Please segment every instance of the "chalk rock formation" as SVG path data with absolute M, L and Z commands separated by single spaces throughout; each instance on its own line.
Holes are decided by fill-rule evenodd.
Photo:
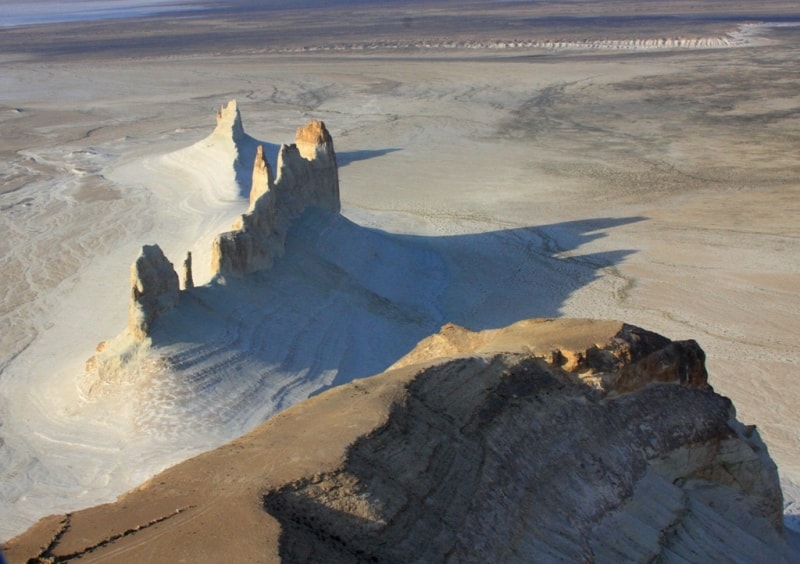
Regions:
M 737 422 L 731 401 L 716 394 L 706 382 L 702 351 L 694 341 L 675 342 L 623 323 L 580 320 L 527 320 L 500 330 L 476 333 L 452 325 L 425 341 L 387 373 L 335 388 L 286 410 L 242 438 L 165 471 L 115 503 L 44 520 L 5 546 L 12 561 L 86 555 L 119 562 L 203 560 L 318 562 L 565 561 L 798 561 L 781 534 L 782 502 L 776 469 L 755 429 Z
M 219 235 L 213 242 L 212 255 L 212 271 L 216 273 L 241 275 L 269 268 L 275 258 L 283 254 L 286 234 L 293 219 L 309 207 L 318 207 L 336 213 L 340 211 L 338 172 L 332 139 L 323 122 L 315 120 L 297 130 L 295 144 L 281 146 L 278 154 L 276 179 L 271 182 L 271 170 L 263 155 L 263 149 L 259 149 L 255 159 L 249 209 L 233 226 L 233 230 Z
M 228 103 L 221 106 L 217 113 L 216 120 L 216 126 L 213 134 L 229 141 L 235 145 L 244 140 L 246 136 L 241 117 L 236 100 L 230 100 Z
M 264 154 L 263 145 L 258 145 L 253 168 L 251 187 L 249 198 L 249 207 L 248 211 L 251 212 L 255 209 L 255 202 L 267 192 L 274 189 L 274 178 L 272 170 Z
M 167 259 L 158 245 L 145 245 L 131 267 L 131 299 L 129 309 L 129 331 L 137 340 L 144 340 L 147 336 L 152 322 L 160 315 L 176 306 L 179 300 L 179 285 L 178 276 L 173 267 L 172 263 Z
M 217 274 L 241 275 L 269 268 L 275 258 L 283 254 L 286 234 L 293 220 L 308 208 L 315 206 L 337 214 L 340 210 L 338 171 L 332 139 L 323 122 L 314 120 L 296 131 L 296 144 L 280 146 L 277 163 L 278 175 L 274 176 L 261 145 L 257 147 L 253 164 L 248 211 L 235 222 L 231 231 L 218 235 L 212 243 L 212 271 Z M 133 295 L 129 311 L 129 332 L 140 342 L 147 337 L 153 321 L 161 314 L 177 305 L 179 292 L 177 273 L 157 245 L 145 247 L 132 268 Z M 230 148 L 237 161 L 242 155 L 241 148 L 253 142 L 245 133 L 236 101 L 232 100 L 218 110 L 216 127 L 211 137 Z M 194 288 L 190 253 L 183 264 L 184 289 Z

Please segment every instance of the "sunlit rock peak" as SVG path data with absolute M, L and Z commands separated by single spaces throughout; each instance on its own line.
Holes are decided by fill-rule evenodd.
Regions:
M 271 170 L 261 148 L 256 154 L 250 198 L 250 209 L 235 222 L 231 231 L 220 234 L 213 242 L 212 255 L 212 272 L 221 275 L 243 275 L 271 267 L 275 258 L 283 254 L 286 234 L 293 220 L 309 207 L 318 207 L 337 214 L 341 210 L 337 165 L 332 139 L 323 122 L 315 120 L 297 130 L 295 144 L 281 146 L 277 158 L 277 177 L 271 184 Z
M 212 272 L 219 276 L 232 275 L 239 276 L 270 268 L 275 258 L 284 254 L 285 237 L 292 221 L 308 208 L 317 207 L 337 214 L 340 210 L 338 171 L 332 138 L 322 121 L 313 120 L 305 126 L 297 128 L 295 144 L 281 146 L 277 158 L 277 178 L 273 174 L 262 144 L 257 147 L 253 164 L 248 211 L 235 222 L 231 231 L 219 234 L 212 243 Z M 129 317 L 129 330 L 136 340 L 142 341 L 147 337 L 155 319 L 179 303 L 178 275 L 157 244 L 143 247 L 142 253 L 132 266 L 132 294 Z M 217 124 L 212 136 L 221 137 L 223 142 L 229 142 L 239 156 L 238 146 L 246 139 L 236 101 L 232 100 L 218 110 Z M 187 258 L 184 268 L 185 287 L 191 290 L 191 259 Z

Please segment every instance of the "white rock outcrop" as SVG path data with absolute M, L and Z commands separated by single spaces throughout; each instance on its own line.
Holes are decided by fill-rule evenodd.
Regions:
M 297 130 L 295 144 L 281 146 L 277 158 L 277 177 L 273 173 L 261 144 L 256 149 L 252 172 L 248 211 L 235 222 L 232 230 L 218 235 L 212 243 L 212 272 L 221 275 L 243 275 L 271 267 L 275 258 L 283 254 L 286 234 L 293 220 L 309 207 L 318 207 L 337 214 L 340 210 L 338 171 L 332 138 L 322 121 L 313 120 Z M 158 245 L 145 246 L 131 268 L 132 296 L 129 311 L 129 331 L 138 342 L 146 339 L 156 318 L 178 304 L 180 291 L 178 276 Z M 225 146 L 236 160 L 245 152 L 244 147 L 254 141 L 245 133 L 236 101 L 232 100 L 220 108 L 216 117 L 216 126 L 211 136 L 215 143 Z M 184 289 L 191 290 L 194 286 L 190 253 L 183 264 Z
M 448 39 L 406 40 L 378 39 L 367 42 L 325 44 L 277 48 L 270 51 L 283 53 L 310 52 L 398 50 L 451 50 L 455 49 L 482 50 L 526 49 L 567 50 L 618 50 L 641 51 L 691 49 L 718 49 L 744 46 L 756 43 L 754 39 L 744 32 L 747 26 L 743 25 L 736 30 L 720 36 L 696 37 L 634 37 L 622 39 L 605 39 L 601 38 L 577 40 L 561 39 L 528 39 L 464 40 Z
M 257 148 L 253 169 L 250 193 L 249 196 L 249 207 L 248 212 L 252 212 L 255 208 L 255 204 L 258 199 L 266 193 L 274 189 L 274 175 L 271 167 L 264 154 L 264 148 L 260 144 Z
M 137 258 L 131 266 L 131 299 L 129 309 L 129 331 L 138 340 L 143 340 L 147 337 L 153 322 L 157 317 L 178 305 L 180 292 L 178 276 L 174 269 L 173 265 L 166 257 L 158 245 L 145 245 Z
M 340 211 L 340 200 L 337 163 L 332 139 L 323 122 L 315 120 L 297 130 L 295 144 L 281 146 L 277 158 L 277 175 L 273 183 L 271 171 L 261 148 L 257 151 L 254 164 L 249 209 L 233 226 L 232 231 L 219 234 L 212 244 L 212 272 L 223 275 L 243 275 L 271 267 L 275 258 L 283 254 L 286 234 L 293 220 L 307 208 L 316 207 L 335 213 Z
M 230 101 L 219 109 L 216 116 L 216 127 L 212 134 L 217 137 L 225 140 L 234 145 L 240 143 L 246 139 L 244 128 L 236 99 Z

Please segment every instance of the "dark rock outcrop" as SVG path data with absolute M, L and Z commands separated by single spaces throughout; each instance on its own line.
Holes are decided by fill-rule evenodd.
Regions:
M 183 266 L 184 289 L 190 289 L 194 288 L 194 285 L 192 269 L 192 256 L 191 252 L 187 252 L 187 255 L 184 261 Z

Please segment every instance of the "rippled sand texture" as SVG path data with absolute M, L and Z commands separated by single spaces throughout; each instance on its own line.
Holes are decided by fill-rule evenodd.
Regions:
M 800 39 L 796 27 L 750 26 L 773 13 L 785 25 L 793 3 L 767 2 L 757 17 L 741 11 L 691 20 L 624 18 L 627 3 L 607 3 L 618 17 L 576 23 L 571 14 L 461 11 L 444 25 L 424 9 L 385 8 L 382 13 L 318 11 L 287 11 L 251 16 L 210 12 L 201 18 L 64 25 L 4 31 L 0 38 L 0 176 L 0 539 L 8 538 L 44 514 L 110 500 L 170 464 L 239 435 L 274 412 L 326 386 L 382 370 L 447 321 L 482 330 L 537 316 L 615 317 L 679 339 L 696 338 L 707 352 L 712 385 L 735 402 L 741 420 L 758 426 L 781 472 L 790 526 L 800 513 L 800 435 L 798 421 L 800 204 Z M 111 339 L 127 325 L 128 269 L 143 244 L 158 242 L 176 265 L 192 250 L 196 285 L 207 283 L 210 240 L 247 209 L 247 199 L 196 145 L 213 130 L 215 110 L 230 98 L 237 98 L 248 133 L 271 146 L 292 141 L 295 128 L 312 118 L 325 120 L 339 159 L 344 218 L 309 216 L 290 235 L 285 259 L 261 278 L 197 289 L 195 301 L 165 322 L 153 350 L 133 360 L 117 384 L 87 391 L 83 365 L 100 341 Z M 727 37 L 729 32 L 750 34 L 734 46 L 664 45 L 656 49 L 594 49 L 587 42 Z M 579 41 L 566 50 L 528 46 L 496 49 L 492 41 Z M 372 41 L 409 41 L 403 48 L 354 49 Z M 214 324 L 201 313 L 216 305 L 233 313 Z M 422 47 L 445 37 L 471 45 Z M 687 3 L 659 3 L 661 10 L 689 10 Z M 340 45 L 312 54 L 305 47 Z

